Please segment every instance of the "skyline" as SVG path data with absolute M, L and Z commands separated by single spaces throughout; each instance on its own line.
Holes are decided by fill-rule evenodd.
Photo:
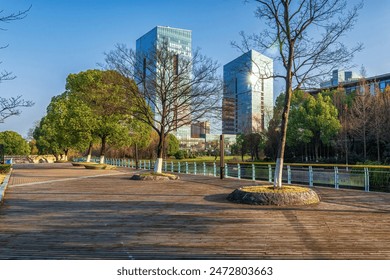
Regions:
M 32 7 L 26 18 L 0 26 L 7 29 L 0 32 L 0 46 L 9 45 L 6 49 L 0 49 L 0 69 L 12 72 L 18 78 L 0 83 L 0 96 L 7 98 L 22 95 L 24 99 L 34 101 L 35 105 L 30 108 L 21 108 L 22 112 L 20 116 L 13 116 L 0 125 L 0 131 L 13 130 L 26 137 L 29 129 L 44 116 L 51 98 L 64 92 L 66 77 L 71 73 L 76 73 L 90 69 L 99 69 L 98 63 L 104 63 L 104 53 L 113 50 L 116 43 L 124 43 L 135 50 L 135 40 L 156 26 L 167 26 L 192 30 L 193 42 L 193 49 L 200 48 L 203 54 L 219 62 L 222 77 L 222 66 L 243 54 L 229 44 L 232 40 L 240 41 L 239 32 L 244 31 L 248 34 L 261 32 L 261 22 L 253 15 L 256 5 L 252 3 L 246 4 L 241 0 L 220 0 L 180 1 L 176 0 L 160 1 L 134 1 L 116 0 L 108 2 L 99 0 L 69 1 L 28 0 L 4 0 L 0 7 L 5 15 Z M 366 1 L 354 29 L 342 40 L 350 47 L 359 42 L 364 44 L 364 50 L 357 54 L 353 62 L 357 67 L 348 70 L 358 72 L 362 65 L 366 68 L 368 77 L 390 72 L 390 61 L 386 52 L 390 42 L 390 37 L 375 30 L 385 30 L 390 26 L 390 22 L 386 21 L 386 15 L 390 10 L 390 3 L 377 0 Z M 283 88 L 280 82 L 275 84 L 274 95 L 278 95 Z M 360 1 L 349 1 L 352 5 Z

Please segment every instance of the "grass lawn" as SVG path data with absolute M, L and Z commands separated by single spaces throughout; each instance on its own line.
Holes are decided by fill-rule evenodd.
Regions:
M 6 176 L 5 174 L 0 174 L 0 186 L 2 184 Z
M 178 160 L 174 159 L 167 159 L 167 161 L 172 161 L 189 162 L 212 162 L 216 161 L 218 162 L 220 161 L 220 157 L 218 156 L 216 160 L 215 157 L 216 156 L 202 156 L 204 157 L 199 157 L 192 159 L 189 158 L 187 159 Z M 242 161 L 241 156 L 224 156 L 224 160 L 227 161 Z M 245 155 L 244 160 L 246 160 L 250 159 L 250 156 L 246 156 Z

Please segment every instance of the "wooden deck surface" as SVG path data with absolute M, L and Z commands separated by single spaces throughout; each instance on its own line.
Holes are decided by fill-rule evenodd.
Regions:
M 316 188 L 322 199 L 319 205 L 304 207 L 270 207 L 235 204 L 226 201 L 226 196 L 238 186 L 254 184 L 250 182 L 201 176 L 183 175 L 180 181 L 160 182 L 142 182 L 129 180 L 132 170 L 102 171 L 87 170 L 66 164 L 16 165 L 3 203 L 0 207 L 0 259 L 390 259 L 390 194 Z

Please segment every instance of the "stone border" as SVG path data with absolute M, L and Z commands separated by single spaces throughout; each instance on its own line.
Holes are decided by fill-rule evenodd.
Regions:
M 320 198 L 314 190 L 307 188 L 306 187 L 304 191 L 296 192 L 254 192 L 246 191 L 244 186 L 235 190 L 228 195 L 226 199 L 232 202 L 239 203 L 255 205 L 282 206 L 298 206 L 311 205 L 320 203 Z
M 171 176 L 163 175 L 149 174 L 145 175 L 139 174 L 135 174 L 129 179 L 133 180 L 148 181 L 165 181 L 174 180 L 178 180 L 181 178 L 177 175 L 171 174 L 168 174 Z
M 0 186 L 0 204 L 2 203 L 5 195 L 5 192 L 8 186 L 9 179 L 12 173 L 12 167 L 10 171 L 6 176 L 3 182 Z

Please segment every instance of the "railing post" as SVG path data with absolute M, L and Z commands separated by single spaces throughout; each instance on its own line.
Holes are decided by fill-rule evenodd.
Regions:
M 313 187 L 313 170 L 312 166 L 309 166 L 309 186 L 312 187 Z
M 148 163 L 148 169 L 151 170 L 151 160 L 149 160 Z
M 172 160 L 171 162 L 171 172 L 175 171 L 174 170 L 174 164 Z
M 238 176 L 237 174 L 238 179 L 241 179 L 241 170 L 239 162 L 237 165 L 238 171 Z
M 164 170 L 166 173 L 167 169 L 167 163 L 168 162 L 164 161 Z
M 256 165 L 252 164 L 252 180 L 255 181 L 256 180 L 255 175 L 256 177 L 255 172 L 255 166 Z
M 181 173 L 181 164 L 179 160 L 178 165 L 178 173 Z
M 269 170 L 268 175 L 268 180 L 271 184 L 272 182 L 272 169 L 271 165 L 268 165 L 268 172 Z
M 195 160 L 194 162 L 194 173 L 196 176 L 197 172 L 197 165 Z
M 287 172 L 288 180 L 288 184 L 291 184 L 291 168 L 288 164 L 287 167 Z
M 206 176 L 206 164 L 207 163 L 203 162 L 203 175 Z
M 368 192 L 370 191 L 369 174 L 369 171 L 367 167 L 365 167 L 364 170 L 365 181 L 364 188 L 365 186 L 365 191 Z
M 185 171 L 187 175 L 189 172 L 188 166 L 188 162 L 185 162 Z
M 216 177 L 217 176 L 216 171 L 216 164 L 214 161 L 213 166 L 213 176 Z
M 334 179 L 335 189 L 339 189 L 339 176 L 338 167 L 334 167 Z
M 224 165 L 225 174 L 225 178 L 227 178 L 229 176 L 228 171 L 228 167 L 226 162 Z

